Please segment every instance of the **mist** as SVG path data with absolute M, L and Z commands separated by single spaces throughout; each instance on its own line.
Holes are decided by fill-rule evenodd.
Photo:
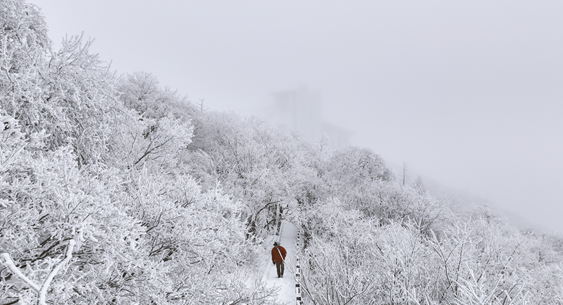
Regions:
M 563 3 L 555 1 L 534 2 L 516 1 L 423 1 L 356 1 L 352 2 L 318 1 L 273 3 L 261 1 L 224 2 L 214 1 L 99 1 L 91 2 L 34 0 L 46 17 L 51 38 L 57 46 L 65 35 L 82 35 L 95 39 L 92 49 L 120 73 L 147 71 L 157 76 L 162 84 L 177 90 L 208 109 L 235 111 L 244 114 L 261 114 L 273 101 L 275 92 L 296 90 L 304 85 L 319 97 L 322 120 L 351 132 L 350 144 L 371 148 L 393 166 L 398 167 L 407 164 L 413 180 L 417 176 L 446 185 L 463 193 L 475 194 L 522 226 L 532 227 L 539 231 L 563 232 L 563 223 L 558 219 L 563 209 L 563 60 Z

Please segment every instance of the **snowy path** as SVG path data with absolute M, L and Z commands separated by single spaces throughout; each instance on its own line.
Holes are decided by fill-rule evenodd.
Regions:
M 297 237 L 297 228 L 291 223 L 286 221 L 282 221 L 280 243 L 287 251 L 286 261 L 285 265 L 284 276 L 283 278 L 277 278 L 276 268 L 270 261 L 264 271 L 263 280 L 269 288 L 275 286 L 279 287 L 278 300 L 287 304 L 295 304 L 296 300 L 295 287 L 295 266 L 296 256 L 295 245 Z M 271 239 L 269 250 L 273 247 L 273 242 L 277 240 L 277 236 Z M 268 252 L 268 257 L 270 257 L 270 252 Z

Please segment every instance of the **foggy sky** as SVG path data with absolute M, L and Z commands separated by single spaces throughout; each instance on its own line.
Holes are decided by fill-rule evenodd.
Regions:
M 302 83 L 321 93 L 325 120 L 354 132 L 353 144 L 372 148 L 392 164 L 407 163 L 411 171 L 441 182 L 446 185 L 487 198 L 496 206 L 521 216 L 538 229 L 563 232 L 563 139 L 563 1 L 345 1 L 315 0 L 257 1 L 78 1 L 34 0 L 46 17 L 50 35 L 58 47 L 64 34 L 96 38 L 92 49 L 120 72 L 148 71 L 157 76 L 161 83 L 189 96 L 194 103 L 204 98 L 204 106 L 211 109 L 251 113 L 272 100 L 271 92 L 294 89 Z

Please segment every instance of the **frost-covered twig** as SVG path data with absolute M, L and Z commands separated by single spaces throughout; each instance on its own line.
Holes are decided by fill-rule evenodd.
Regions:
M 38 285 L 24 275 L 21 271 L 15 264 L 8 253 L 3 253 L 2 256 L 4 259 L 4 264 L 15 274 L 35 290 L 39 293 L 39 305 L 46 305 L 46 294 L 49 287 L 53 279 L 58 273 L 63 266 L 68 263 L 72 257 L 72 253 L 76 244 L 75 240 L 70 240 L 66 253 L 66 257 L 53 268 L 41 286 Z
M 38 292 L 40 291 L 40 286 L 35 283 L 25 276 L 15 264 L 12 259 L 8 253 L 3 253 L 2 256 L 4 259 L 4 264 L 15 274 L 21 279 Z
M 72 257 L 72 253 L 76 242 L 72 239 L 71 241 L 70 239 L 65 259 L 58 263 L 49 274 L 43 283 L 41 288 L 39 292 L 39 304 L 41 305 L 45 304 L 46 294 L 51 282 L 54 277 L 60 270 Z

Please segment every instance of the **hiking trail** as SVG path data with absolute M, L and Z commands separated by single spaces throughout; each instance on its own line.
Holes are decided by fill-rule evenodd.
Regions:
M 266 244 L 268 251 L 268 256 L 269 260 L 264 272 L 262 280 L 265 282 L 267 287 L 279 287 L 278 296 L 277 300 L 283 303 L 290 304 L 296 304 L 295 278 L 296 264 L 296 252 L 297 228 L 292 223 L 282 220 L 280 236 L 271 236 L 266 240 Z M 277 241 L 287 250 L 287 252 L 285 263 L 285 269 L 283 278 L 277 278 L 276 266 L 271 263 L 270 255 L 270 251 L 273 247 L 273 243 Z

